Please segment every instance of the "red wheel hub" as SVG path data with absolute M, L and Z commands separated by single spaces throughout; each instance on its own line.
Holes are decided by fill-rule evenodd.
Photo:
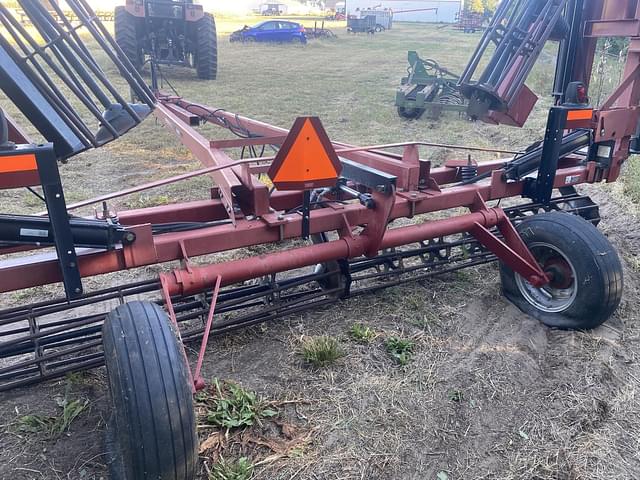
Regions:
M 562 258 L 556 257 L 548 259 L 544 262 L 543 269 L 550 279 L 549 286 L 555 289 L 566 289 L 570 287 L 574 280 L 572 270 L 569 264 Z

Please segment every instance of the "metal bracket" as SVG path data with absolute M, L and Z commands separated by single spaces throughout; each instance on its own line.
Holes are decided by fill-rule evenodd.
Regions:
M 470 232 L 479 242 L 492 252 L 503 262 L 519 274 L 536 287 L 540 287 L 548 283 L 549 279 L 537 262 L 504 212 L 500 209 L 495 208 L 491 210 L 499 215 L 499 219 L 497 227 L 503 238 L 501 239 L 492 232 L 486 227 L 476 222 Z
M 66 294 L 69 299 L 79 298 L 83 292 L 81 277 L 78 266 L 73 237 L 68 215 L 62 186 L 53 145 L 48 144 L 44 146 L 35 147 L 36 161 L 49 217 L 57 254 Z
M 193 378 L 193 387 L 195 391 L 202 390 L 205 386 L 205 382 L 201 375 L 201 370 L 213 321 L 214 313 L 222 280 L 222 276 L 218 275 L 216 281 L 212 294 L 212 298 L 210 303 L 208 315 L 196 365 L 192 378 Z
M 374 190 L 387 195 L 391 195 L 395 190 L 397 177 L 376 169 L 344 158 L 340 158 L 342 166 L 341 178 L 353 181 L 357 184 L 366 186 Z

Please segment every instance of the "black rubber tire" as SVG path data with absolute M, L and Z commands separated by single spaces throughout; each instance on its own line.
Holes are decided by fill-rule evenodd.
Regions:
M 547 312 L 530 303 L 522 293 L 516 281 L 516 273 L 501 262 L 500 271 L 503 294 L 522 311 L 539 320 L 547 326 L 565 329 L 589 329 L 597 327 L 608 319 L 620 304 L 623 288 L 623 275 L 621 263 L 614 248 L 603 234 L 589 222 L 579 216 L 561 212 L 550 212 L 531 216 L 520 223 L 516 228 L 526 244 L 545 243 L 552 246 L 566 257 L 575 270 L 576 295 L 563 310 L 558 312 Z
M 195 56 L 196 70 L 198 78 L 205 80 L 215 80 L 217 76 L 217 41 L 216 26 L 214 16 L 209 13 L 204 13 L 204 17 L 196 22 L 196 29 Z
M 144 61 L 144 57 L 142 49 L 138 42 L 136 31 L 136 17 L 128 13 L 124 6 L 116 6 L 114 16 L 114 26 L 115 40 L 118 45 L 126 56 L 137 70 L 141 71 Z
M 407 108 L 401 106 L 397 108 L 398 115 L 404 118 L 411 119 L 416 119 L 420 118 L 425 111 L 425 109 L 415 108 Z
M 103 342 L 113 410 L 107 432 L 111 477 L 118 480 L 191 480 L 195 477 L 198 455 L 198 449 L 192 393 L 183 348 L 177 337 L 175 328 L 162 308 L 152 302 L 135 301 L 119 306 L 107 315 L 103 328 Z
M 106 422 L 105 439 L 105 461 L 109 468 L 110 480 L 125 480 L 127 479 L 124 466 L 123 456 L 119 453 L 120 447 L 116 441 L 115 426 L 115 420 L 113 412 L 111 412 L 109 418 Z

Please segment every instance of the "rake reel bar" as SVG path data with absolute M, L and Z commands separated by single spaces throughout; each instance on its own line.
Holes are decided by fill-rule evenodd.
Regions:
M 6 7 L 0 4 L 0 21 L 4 29 L 0 37 L 0 76 L 4 92 L 46 139 L 54 144 L 57 158 L 65 159 L 91 147 L 97 147 L 118 137 L 137 124 L 154 108 L 155 100 L 152 93 L 110 36 L 85 0 L 72 0 L 67 2 L 78 20 L 70 21 L 55 1 L 51 4 L 56 14 L 46 9 L 44 3 L 22 0 L 20 5 L 34 27 L 35 33 L 24 27 Z M 143 104 L 130 105 L 121 94 L 121 87 L 116 87 L 109 81 L 105 72 L 106 67 L 115 68 Z M 92 38 L 108 59 L 99 63 L 86 43 L 87 37 Z

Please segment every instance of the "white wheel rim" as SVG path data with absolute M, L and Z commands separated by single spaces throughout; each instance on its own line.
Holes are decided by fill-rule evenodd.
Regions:
M 539 288 L 534 286 L 516 272 L 515 275 L 515 282 L 520 292 L 527 302 L 539 310 L 548 313 L 557 313 L 562 312 L 569 308 L 573 303 L 578 293 L 578 285 L 576 272 L 574 266 L 567 257 L 557 248 L 550 244 L 542 242 L 535 242 L 527 246 L 543 269 L 549 260 L 556 260 L 564 261 L 565 267 L 569 267 L 571 272 L 571 278 L 570 285 L 563 287 L 554 286 L 553 280 L 548 284 Z

